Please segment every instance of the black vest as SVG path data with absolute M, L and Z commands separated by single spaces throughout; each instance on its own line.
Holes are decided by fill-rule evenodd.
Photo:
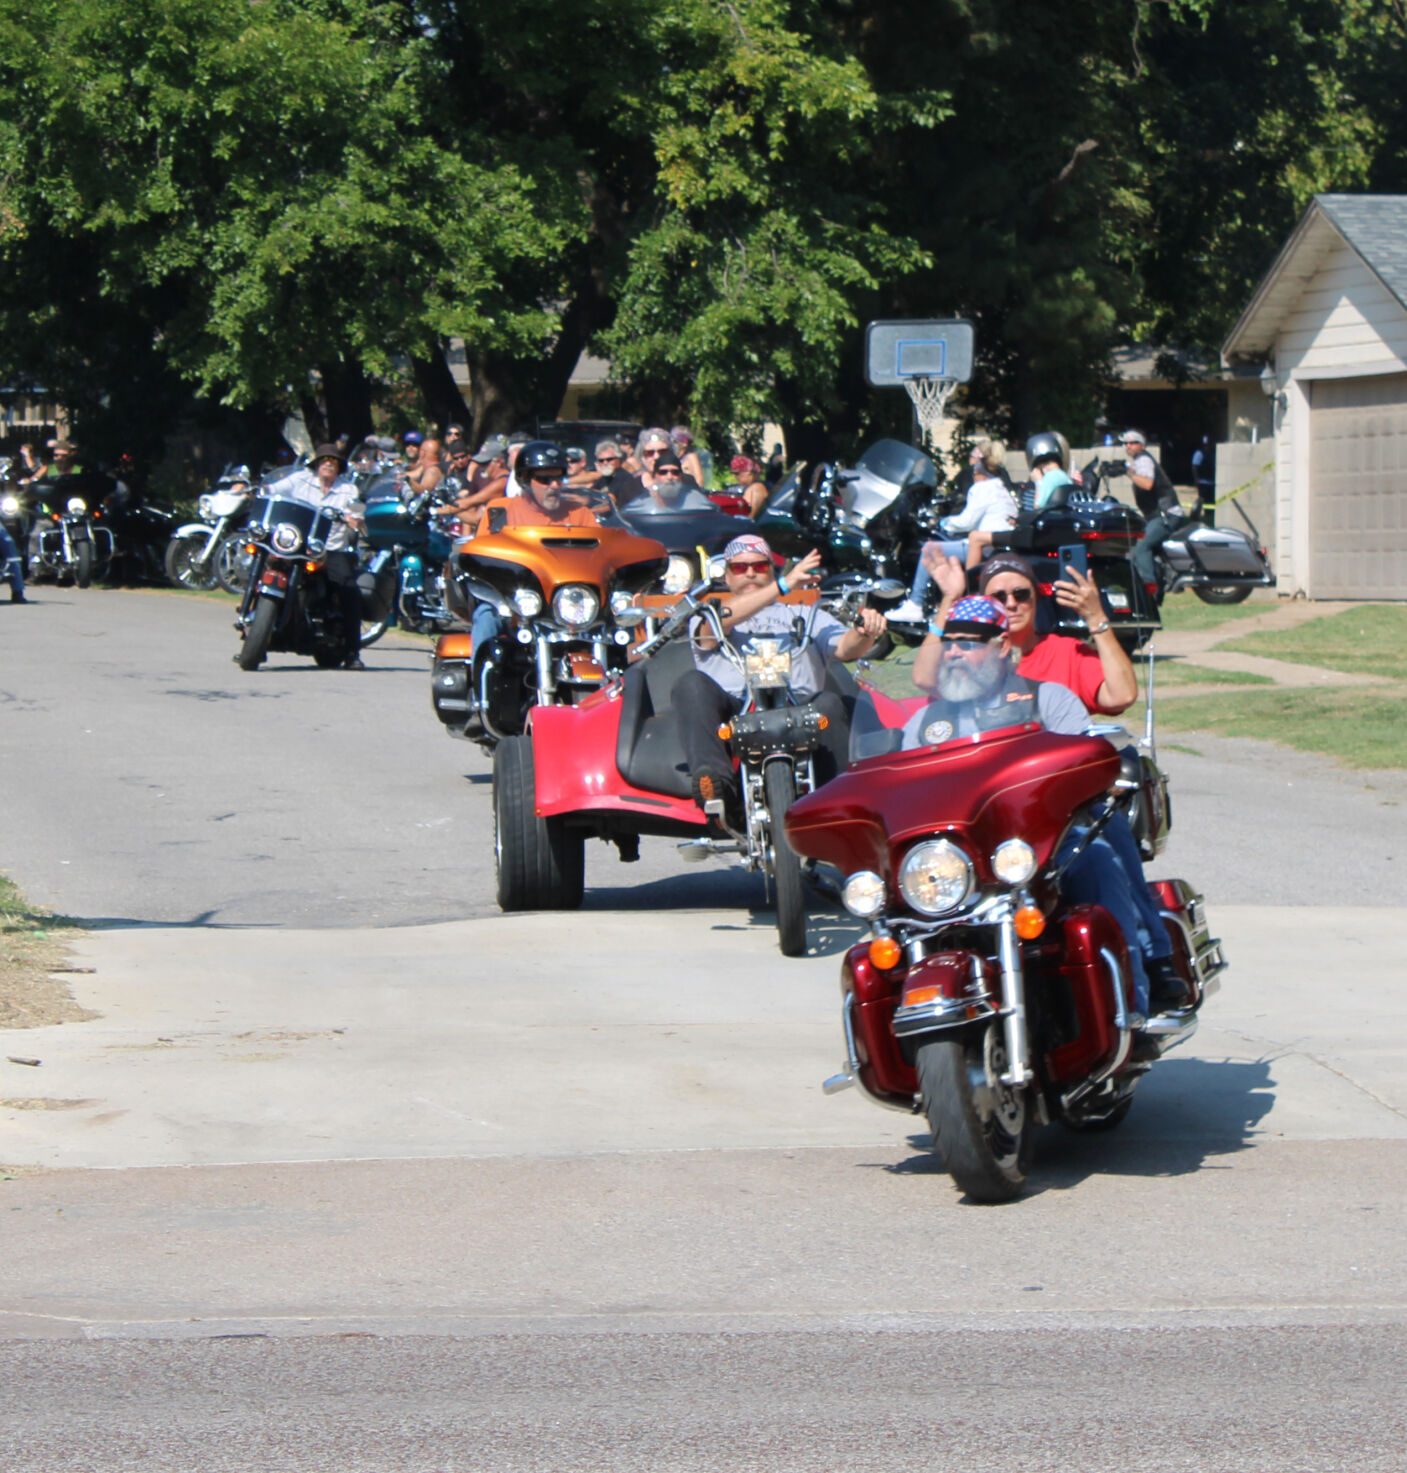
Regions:
M 965 707 L 971 709 L 979 732 L 1010 726 L 1027 720 L 1040 722 L 1037 694 L 1041 683 L 1010 671 L 998 692 L 996 701 L 989 705 L 974 707 L 971 702 L 934 701 L 922 709 L 917 729 L 921 740 L 926 729 L 935 722 L 947 722 L 955 735 L 959 727 L 958 716 Z M 1024 706 L 1018 721 L 1013 721 L 1013 707 Z

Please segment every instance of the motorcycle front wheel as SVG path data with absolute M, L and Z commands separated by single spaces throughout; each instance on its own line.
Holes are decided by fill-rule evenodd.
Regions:
M 386 618 L 376 621 L 363 621 L 361 625 L 360 646 L 365 648 L 379 640 L 385 633 L 390 624 Z
M 279 612 L 279 602 L 275 599 L 264 597 L 258 601 L 253 620 L 246 630 L 244 641 L 238 655 L 238 662 L 241 668 L 247 671 L 255 670 L 263 662 L 272 639 Z
M 1015 1090 L 999 1082 L 1006 1067 L 1006 1052 L 1000 1023 L 993 1023 L 980 1034 L 957 1040 L 933 1039 L 918 1047 L 915 1063 L 925 1115 L 931 1128 L 934 1148 L 957 1185 L 977 1202 L 994 1203 L 1013 1200 L 1021 1194 L 1031 1161 L 1035 1125 L 1026 1089 Z
M 210 561 L 215 581 L 227 593 L 242 595 L 247 585 L 254 557 L 244 551 L 245 538 L 238 532 L 234 532 L 222 539 Z
M 213 589 L 217 582 L 214 570 L 214 558 L 209 558 L 202 564 L 200 560 L 206 548 L 205 540 L 193 537 L 173 538 L 166 549 L 164 565 L 167 578 L 174 586 L 203 591 Z
M 90 586 L 93 574 L 94 554 L 91 543 L 84 542 L 76 545 L 74 557 L 74 581 L 78 588 L 85 589 Z
M 1210 605 L 1233 605 L 1246 601 L 1253 589 L 1249 586 L 1206 586 L 1194 585 L 1192 591 L 1203 602 Z
M 538 817 L 535 810 L 535 778 L 532 737 L 526 735 L 505 738 L 494 750 L 493 789 L 498 903 L 502 910 L 576 909 L 581 905 L 584 887 L 584 838 L 581 832 L 569 829 L 558 819 Z
M 764 793 L 769 819 L 772 855 L 772 877 L 776 893 L 779 948 L 785 956 L 801 956 L 806 954 L 806 906 L 800 860 L 786 841 L 783 820 L 795 797 L 794 777 L 789 761 L 773 760 L 764 769 Z

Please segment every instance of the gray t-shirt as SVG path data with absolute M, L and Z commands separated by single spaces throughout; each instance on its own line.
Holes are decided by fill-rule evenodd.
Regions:
M 1062 734 L 1082 734 L 1091 720 L 1082 702 L 1064 686 L 1054 682 L 1044 681 L 1037 684 L 1036 713 L 1045 729 Z M 946 740 L 974 735 L 980 729 L 996 729 L 1002 723 L 988 723 L 980 728 L 976 716 L 976 702 L 954 702 L 957 710 L 956 721 L 943 723 L 948 729 L 939 739 Z M 930 724 L 930 707 L 924 706 L 911 716 L 903 729 L 902 750 L 933 744 L 927 729 Z M 1013 725 L 1030 719 L 1029 709 L 1021 710 L 1012 706 Z M 996 697 L 987 704 L 987 710 L 1004 704 L 1007 699 L 1005 692 L 999 690 Z
M 801 700 L 810 700 L 824 688 L 827 663 L 832 656 L 837 642 L 845 631 L 843 625 L 831 615 L 814 606 L 810 608 L 773 603 L 733 627 L 728 642 L 734 649 L 744 654 L 750 640 L 757 637 L 779 640 L 782 649 L 796 649 L 795 621 L 800 618 L 808 622 L 812 632 L 812 641 L 801 656 L 793 659 L 790 681 L 791 691 Z M 694 645 L 695 666 L 732 695 L 740 697 L 745 693 L 744 674 L 719 651 L 705 651 Z M 703 620 L 697 617 L 690 625 L 691 638 L 695 638 Z

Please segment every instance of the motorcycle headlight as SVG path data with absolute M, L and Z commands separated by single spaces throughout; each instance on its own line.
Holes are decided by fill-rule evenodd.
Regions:
M 872 917 L 880 911 L 884 904 L 885 894 L 884 880 L 877 874 L 870 871 L 858 871 L 847 878 L 842 889 L 842 900 L 847 910 L 859 917 Z
M 0 514 L 7 516 L 17 516 L 20 511 L 20 502 L 18 497 L 12 496 L 6 496 L 0 500 Z
M 68 500 L 67 505 L 67 511 L 72 514 L 82 514 L 86 513 L 87 509 L 86 501 L 80 497 L 73 497 Z
M 708 574 L 711 580 L 716 582 L 723 580 L 726 570 L 726 560 L 723 556 L 719 555 L 711 558 L 708 563 Z
M 198 514 L 202 520 L 212 520 L 215 516 L 212 497 L 208 492 L 199 496 L 197 505 L 198 509 Z
M 567 585 L 557 591 L 553 599 L 553 613 L 559 621 L 569 626 L 578 628 L 587 626 L 595 620 L 600 610 L 600 600 L 595 591 L 584 585 Z
M 676 554 L 669 557 L 663 583 L 664 592 L 668 594 L 677 594 L 685 592 L 692 584 L 692 568 L 688 559 L 681 555 Z
M 535 590 L 527 588 L 519 588 L 514 591 L 511 601 L 517 612 L 525 618 L 531 618 L 540 614 L 544 606 L 544 601 L 540 593 Z
M 618 616 L 633 606 L 632 594 L 624 591 L 617 591 L 610 596 L 610 607 L 612 614 Z
M 947 914 L 960 906 L 973 888 L 973 868 L 962 850 L 948 840 L 938 839 L 923 842 L 914 847 L 905 858 L 900 869 L 899 888 L 906 902 L 916 911 L 931 916 Z
M 1005 883 L 1012 886 L 1023 884 L 1034 875 L 1036 868 L 1036 855 L 1031 846 L 1019 839 L 1010 839 L 1000 844 L 992 854 L 991 861 L 994 874 Z
M 286 523 L 275 524 L 270 539 L 275 549 L 282 553 L 291 553 L 297 550 L 301 543 L 302 537 L 300 529 L 294 524 Z

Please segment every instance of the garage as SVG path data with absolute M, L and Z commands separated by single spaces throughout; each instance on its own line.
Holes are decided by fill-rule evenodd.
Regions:
M 1315 597 L 1354 599 L 1400 598 L 1407 587 L 1407 373 L 1312 382 L 1310 396 L 1310 474 L 1309 579 Z

